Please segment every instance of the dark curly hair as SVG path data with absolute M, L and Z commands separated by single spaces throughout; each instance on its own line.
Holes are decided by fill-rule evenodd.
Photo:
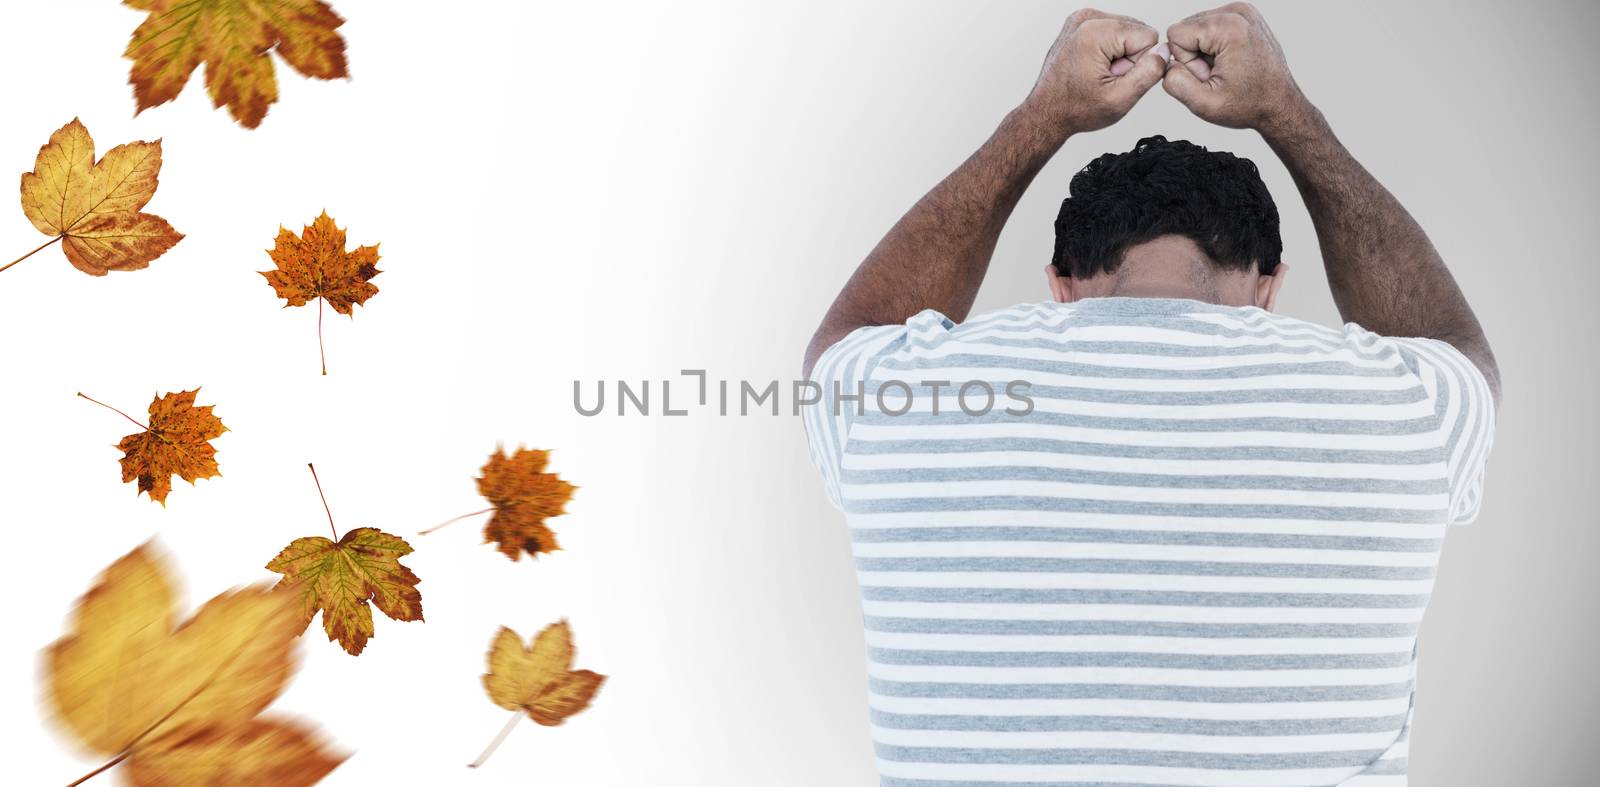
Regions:
M 1158 135 L 1141 139 L 1131 152 L 1102 154 L 1074 175 L 1055 224 L 1056 238 L 1052 263 L 1060 275 L 1080 279 L 1115 270 L 1127 249 L 1166 234 L 1190 237 L 1221 269 L 1247 271 L 1253 266 L 1263 275 L 1272 273 L 1282 254 L 1278 211 L 1254 164 L 1248 159 Z

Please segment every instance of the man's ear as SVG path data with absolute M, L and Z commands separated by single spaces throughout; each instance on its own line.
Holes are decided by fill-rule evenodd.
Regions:
M 1070 303 L 1076 300 L 1076 295 L 1073 290 L 1073 284 L 1072 279 L 1060 275 L 1053 263 L 1046 265 L 1045 270 L 1052 295 L 1055 301 L 1061 303 Z
M 1273 311 L 1277 295 L 1285 279 L 1289 267 L 1286 263 L 1279 262 L 1270 275 L 1259 276 L 1256 283 L 1255 305 L 1267 311 Z

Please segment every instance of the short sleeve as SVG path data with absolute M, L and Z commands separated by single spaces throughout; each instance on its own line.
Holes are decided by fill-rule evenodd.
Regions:
M 840 403 L 837 395 L 859 396 L 865 401 L 866 381 L 879 360 L 905 344 L 908 333 L 906 324 L 860 327 L 825 350 L 813 368 L 810 381 L 817 386 L 815 402 L 805 407 L 802 414 L 812 463 L 821 476 L 830 502 L 842 509 L 839 482 L 840 466 L 850 425 L 859 412 L 850 399 Z
M 1421 379 L 1430 396 L 1437 419 L 1436 429 L 1444 450 L 1449 481 L 1451 524 L 1470 524 L 1480 512 L 1488 456 L 1495 436 L 1495 405 L 1487 380 L 1474 363 L 1452 345 L 1440 339 L 1419 338 L 1390 338 L 1407 364 Z

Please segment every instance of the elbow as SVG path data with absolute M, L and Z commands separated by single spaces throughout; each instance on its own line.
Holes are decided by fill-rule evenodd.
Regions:
M 800 371 L 800 379 L 809 380 L 817 362 L 821 355 L 824 348 L 820 339 L 820 331 L 812 336 L 805 349 L 802 358 L 802 363 Z
M 1477 369 L 1483 377 L 1489 392 L 1492 403 L 1497 410 L 1502 397 L 1501 376 L 1497 360 L 1487 340 L 1479 329 L 1471 340 L 1456 335 L 1439 339 L 1456 347 Z

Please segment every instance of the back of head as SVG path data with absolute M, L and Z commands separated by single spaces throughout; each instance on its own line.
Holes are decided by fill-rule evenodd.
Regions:
M 1105 154 L 1093 160 L 1074 176 L 1055 223 L 1056 240 L 1052 263 L 1060 275 L 1079 280 L 1114 271 L 1128 248 L 1169 234 L 1190 238 L 1221 269 L 1271 274 L 1281 259 L 1282 247 L 1277 209 L 1255 165 L 1248 159 L 1157 135 L 1140 140 L 1131 152 Z

